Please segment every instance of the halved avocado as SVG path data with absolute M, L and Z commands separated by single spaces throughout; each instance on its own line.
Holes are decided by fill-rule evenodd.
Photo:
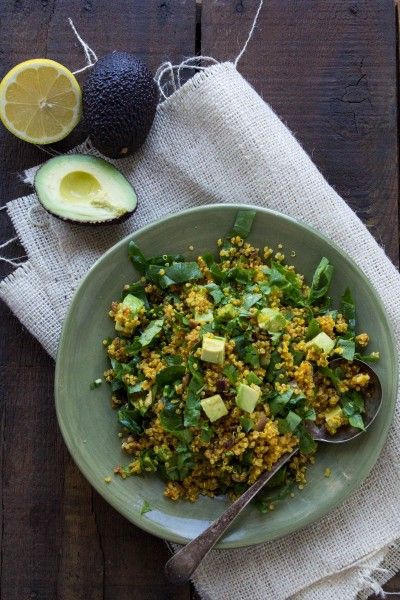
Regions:
M 52 158 L 39 168 L 35 175 L 34 184 L 39 201 L 48 212 L 61 219 L 77 223 L 102 224 L 124 220 L 132 214 L 137 205 L 137 198 L 134 190 L 126 178 L 112 165 L 105 160 L 87 155 L 72 154 L 59 156 Z

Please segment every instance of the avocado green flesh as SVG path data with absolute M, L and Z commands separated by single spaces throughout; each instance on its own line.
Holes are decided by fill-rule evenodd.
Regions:
M 127 179 L 112 165 L 102 159 L 86 155 L 67 155 L 55 157 L 46 162 L 37 172 L 35 178 L 35 187 L 39 200 L 45 209 L 51 213 L 65 220 L 86 223 L 97 223 L 108 222 L 119 219 L 135 210 L 137 203 L 136 194 Z

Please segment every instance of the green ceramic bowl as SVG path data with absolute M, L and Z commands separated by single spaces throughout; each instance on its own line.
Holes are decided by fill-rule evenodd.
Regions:
M 190 210 L 158 221 L 129 236 L 110 249 L 91 269 L 76 292 L 63 328 L 56 369 L 55 392 L 58 420 L 65 441 L 80 470 L 94 487 L 110 504 L 130 521 L 153 534 L 174 542 L 184 543 L 198 535 L 227 507 L 225 498 L 202 498 L 194 504 L 186 502 L 174 503 L 163 497 L 163 482 L 155 476 L 132 477 L 124 481 L 114 476 L 111 484 L 105 484 L 104 478 L 112 474 L 113 466 L 127 463 L 127 457 L 121 454 L 116 415 L 110 407 L 110 390 L 105 384 L 93 391 L 88 390 L 90 383 L 101 375 L 107 366 L 101 341 L 113 332 L 112 323 L 107 314 L 111 301 L 119 297 L 123 285 L 137 278 L 127 254 L 128 241 L 135 240 L 145 254 L 184 253 L 190 258 L 215 247 L 216 239 L 225 235 L 232 225 L 239 205 L 212 205 Z M 260 543 L 295 531 L 315 521 L 340 504 L 367 476 L 377 459 L 385 441 L 394 411 L 397 380 L 397 358 L 391 327 L 382 303 L 370 283 L 357 266 L 334 244 L 312 229 L 281 214 L 255 207 L 257 214 L 249 240 L 257 246 L 283 244 L 287 256 L 293 250 L 296 256 L 291 260 L 298 270 L 309 278 L 323 254 L 336 267 L 331 290 L 336 302 L 346 286 L 350 286 L 357 303 L 359 331 L 367 330 L 372 338 L 371 349 L 381 351 L 381 361 L 375 365 L 383 385 L 383 408 L 368 433 L 344 445 L 320 446 L 315 465 L 310 469 L 307 486 L 293 498 L 282 501 L 273 512 L 262 516 L 253 506 L 235 523 L 219 546 L 229 548 Z M 140 510 L 146 500 L 153 510 L 141 516 Z M 323 474 L 326 467 L 332 468 L 332 477 L 326 478 Z M 194 252 L 187 250 L 193 244 Z

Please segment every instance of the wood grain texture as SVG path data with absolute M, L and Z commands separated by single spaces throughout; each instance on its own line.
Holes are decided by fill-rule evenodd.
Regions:
M 58 431 L 53 404 L 53 363 L 3 305 L 0 312 L 1 470 L 1 598 L 7 600 L 186 600 L 197 597 L 187 588 L 175 589 L 160 574 L 168 553 L 165 544 L 129 524 L 95 493 L 73 465 Z M 395 262 L 398 256 L 397 200 L 398 188 L 396 92 L 395 17 L 391 0 L 267 0 L 253 38 L 238 67 L 291 128 L 327 178 L 361 216 Z M 84 38 L 100 56 L 111 50 L 129 50 L 144 58 L 153 70 L 165 59 L 176 61 L 194 53 L 196 41 L 195 0 L 5 0 L 0 4 L 0 77 L 15 63 L 38 55 L 56 59 L 73 69 L 83 66 L 83 53 L 66 23 L 69 15 Z M 221 59 L 236 57 L 245 40 L 259 0 L 203 0 L 201 28 L 197 27 L 197 50 Z M 21 142 L 0 129 L 1 204 L 29 191 L 16 176 L 24 169 L 46 159 L 44 152 Z M 13 234 L 5 214 L 0 212 L 0 241 Z M 62 150 L 73 146 L 86 135 L 83 129 L 57 147 Z M 400 589 L 400 577 L 387 585 L 388 590 Z M 16 244 L 10 247 L 10 256 L 17 256 L 20 250 Z M 0 263 L 3 276 L 9 269 Z
M 396 21 L 394 4 L 389 0 L 356 1 L 352 0 L 268 0 L 261 11 L 255 32 L 238 66 L 239 70 L 287 124 L 328 180 L 359 215 L 396 264 L 398 260 L 398 177 L 396 55 Z M 202 53 L 223 60 L 235 58 L 244 44 L 258 5 L 258 0 L 202 0 Z
M 1 586 L 0 597 L 4 600 L 119 600 L 138 598 L 145 600 L 187 600 L 190 596 L 190 586 L 177 590 L 165 580 L 161 568 L 169 554 L 164 542 L 144 533 L 123 519 L 96 494 L 80 474 L 67 453 L 57 427 L 53 396 L 53 362 L 3 305 L 0 314 L 0 353 L 2 413 L 2 451 Z M 5 0 L 0 7 L 0 77 L 15 63 L 37 56 L 45 56 L 59 61 L 74 70 L 84 64 L 83 54 L 67 23 L 67 17 L 71 15 L 78 30 L 99 56 L 115 49 L 130 51 L 142 57 L 153 70 L 166 58 L 179 60 L 194 53 L 195 37 L 195 0 L 154 1 L 120 0 L 107 1 L 63 0 Z M 19 141 L 1 128 L 0 132 L 1 172 L 1 204 L 30 191 L 17 177 L 22 170 L 47 158 L 41 150 Z M 4 211 L 0 212 L 0 240 L 8 239 L 13 233 Z M 62 149 L 72 147 L 85 136 L 79 131 L 57 148 Z M 15 243 L 10 249 L 9 256 L 18 256 L 22 251 Z M 10 270 L 0 263 L 3 277 Z M 84 74 L 77 76 L 83 81 Z

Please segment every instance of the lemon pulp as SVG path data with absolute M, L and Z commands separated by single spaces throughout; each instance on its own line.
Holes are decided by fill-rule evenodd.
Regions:
M 55 142 L 66 137 L 79 121 L 81 114 L 81 91 L 78 83 L 73 74 L 61 64 L 47 59 L 33 59 L 20 64 L 13 68 L 3 79 L 0 85 L 0 116 L 3 123 L 14 135 L 26 141 L 33 143 L 45 144 Z

